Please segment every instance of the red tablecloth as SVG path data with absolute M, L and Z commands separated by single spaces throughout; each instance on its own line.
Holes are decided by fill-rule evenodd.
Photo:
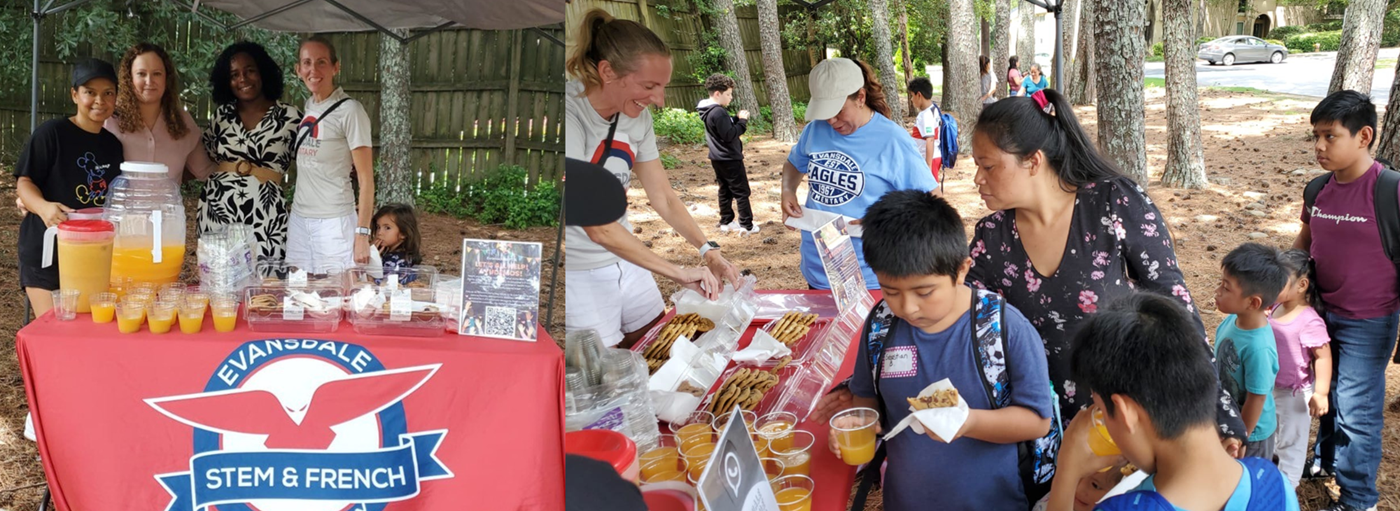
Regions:
M 208 319 L 201 334 L 117 334 L 116 323 L 93 324 L 86 314 L 71 322 L 59 322 L 47 314 L 17 333 L 17 350 L 47 478 L 59 511 L 111 508 L 154 510 L 195 508 L 220 502 L 219 511 L 249 510 L 243 503 L 252 498 L 260 511 L 340 510 L 364 501 L 366 511 L 452 509 L 533 510 L 562 510 L 564 489 L 562 353 L 542 327 L 535 343 L 467 337 L 409 338 L 358 335 L 347 324 L 330 334 L 254 333 L 243 324 L 231 334 L 214 333 Z M 273 497 L 322 501 L 266 502 Z

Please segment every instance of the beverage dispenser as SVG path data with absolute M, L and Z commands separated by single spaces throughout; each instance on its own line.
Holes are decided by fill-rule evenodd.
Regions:
M 121 173 L 110 185 L 104 217 L 116 227 L 111 276 L 114 281 L 129 278 L 133 282 L 169 283 L 178 279 L 186 250 L 186 234 L 185 211 L 178 183 L 168 175 L 166 166 L 157 163 L 127 161 L 120 165 Z

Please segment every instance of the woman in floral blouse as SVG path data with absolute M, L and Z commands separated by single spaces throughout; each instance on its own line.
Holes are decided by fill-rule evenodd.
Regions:
M 218 108 L 202 141 L 218 166 L 218 171 L 209 176 L 198 205 L 198 223 L 200 232 L 208 232 L 221 225 L 242 224 L 253 226 L 258 242 L 258 260 L 283 259 L 285 253 L 288 211 L 281 186 L 286 171 L 293 161 L 292 144 L 302 115 L 298 108 L 279 101 L 283 91 L 282 71 L 259 44 L 241 41 L 226 48 L 218 58 L 211 72 L 212 96 Z
M 1061 413 L 1065 422 L 1093 402 L 1088 392 L 1079 392 L 1069 370 L 1070 341 L 1077 325 L 1102 304 L 1137 288 L 1174 297 L 1186 305 L 1204 341 L 1205 331 L 1179 268 L 1168 229 L 1160 213 L 1141 187 L 1100 156 L 1074 117 L 1071 107 L 1057 91 L 1046 89 L 1029 97 L 1008 98 L 982 110 L 972 141 L 977 168 L 974 180 L 988 209 L 996 212 L 978 221 L 970 250 L 973 263 L 967 279 L 974 286 L 998 292 L 1032 321 L 1045 343 L 1053 385 L 1061 400 Z M 1219 419 L 1223 433 L 1231 437 L 1243 429 L 1234 406 L 1223 391 Z

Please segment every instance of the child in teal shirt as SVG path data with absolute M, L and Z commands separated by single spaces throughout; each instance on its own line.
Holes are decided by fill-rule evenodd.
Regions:
M 1288 274 L 1281 264 L 1279 250 L 1255 243 L 1246 243 L 1230 252 L 1222 262 L 1222 279 L 1215 293 L 1216 306 L 1220 312 L 1229 314 L 1217 329 L 1215 344 L 1217 369 L 1221 383 L 1241 405 L 1241 412 L 1249 435 L 1245 445 L 1246 455 L 1269 459 L 1273 456 L 1277 418 L 1272 393 L 1279 368 L 1277 346 L 1266 313 L 1288 281 Z

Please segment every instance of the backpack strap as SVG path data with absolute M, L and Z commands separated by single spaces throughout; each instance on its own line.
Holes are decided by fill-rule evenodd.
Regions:
M 1126 493 L 1109 499 L 1094 506 L 1093 511 L 1174 511 L 1175 507 L 1157 492 L 1140 490 Z
M 975 326 L 972 330 L 973 350 L 985 392 L 992 409 L 999 409 L 1009 405 L 1010 394 L 1006 352 L 1006 336 L 1004 327 L 1004 299 L 995 292 L 974 289 L 972 295 L 972 308 L 975 320 Z
M 1312 179 L 1306 186 L 1304 192 L 1304 211 L 1311 213 L 1312 208 L 1315 203 L 1317 197 L 1320 192 L 1332 178 L 1332 173 L 1326 173 Z
M 1293 491 L 1290 484 L 1285 481 L 1279 468 L 1270 461 L 1257 457 L 1247 457 L 1240 460 L 1248 474 L 1246 474 L 1251 486 L 1250 498 L 1247 506 L 1247 510 L 1281 510 L 1286 508 L 1287 494 Z
M 1395 266 L 1400 267 L 1400 196 L 1397 196 L 1397 187 L 1400 187 L 1400 173 L 1387 167 L 1382 167 L 1374 192 L 1375 196 L 1374 203 L 1377 224 L 1380 231 L 1382 245 L 1387 256 Z
M 887 303 L 883 299 L 872 308 L 863 325 L 860 339 L 864 342 L 872 374 L 871 376 L 882 427 L 888 432 L 888 416 L 879 389 L 880 365 L 884 342 L 895 326 L 895 318 Z M 856 492 L 851 503 L 850 511 L 861 511 L 865 509 L 865 504 L 871 489 L 880 476 L 880 469 L 886 457 L 886 443 L 881 439 L 871 462 L 858 475 L 859 481 Z

